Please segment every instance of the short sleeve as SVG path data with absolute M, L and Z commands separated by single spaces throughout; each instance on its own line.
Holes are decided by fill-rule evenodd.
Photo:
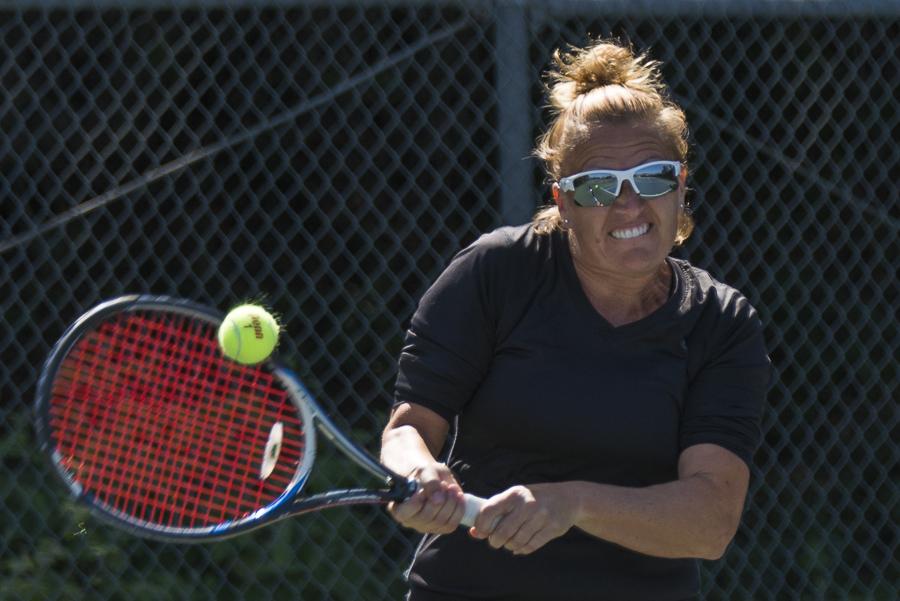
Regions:
M 771 375 L 771 365 L 766 352 L 762 324 L 748 300 L 732 289 L 729 300 L 714 319 L 708 321 L 713 325 L 700 334 L 706 339 L 703 362 L 691 378 L 686 395 L 680 434 L 681 451 L 696 444 L 707 443 L 716 444 L 736 454 L 749 465 L 761 438 L 761 414 Z
M 447 268 L 423 296 L 411 321 L 399 359 L 394 403 L 411 402 L 431 409 L 449 421 L 463 409 L 487 373 L 493 352 L 495 324 L 491 309 L 492 264 L 495 260 L 496 246 L 489 237 L 484 237 L 471 246 L 458 253 Z

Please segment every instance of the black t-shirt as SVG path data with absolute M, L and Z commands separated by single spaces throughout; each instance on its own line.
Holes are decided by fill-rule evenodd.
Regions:
M 540 235 L 527 226 L 498 228 L 459 253 L 422 299 L 412 320 L 400 358 L 395 401 L 417 403 L 458 424 L 457 437 L 448 461 L 466 492 L 488 497 L 516 484 L 578 480 L 639 487 L 676 480 L 679 452 L 698 443 L 714 443 L 733 452 L 749 464 L 760 437 L 759 420 L 770 371 L 760 321 L 745 296 L 685 261 L 668 258 L 674 273 L 674 292 L 663 306 L 639 321 L 613 328 L 591 305 L 578 281 L 564 232 Z M 409 575 L 413 589 L 441 593 L 457 599 L 680 600 L 698 594 L 697 560 L 653 558 L 599 539 L 575 528 L 530 555 L 516 556 L 469 537 L 464 530 L 423 540 Z

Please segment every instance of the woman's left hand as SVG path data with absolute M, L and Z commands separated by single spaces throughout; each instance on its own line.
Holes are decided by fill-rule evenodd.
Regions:
M 480 511 L 470 534 L 473 538 L 486 539 L 493 548 L 504 548 L 515 554 L 527 554 L 533 552 L 552 540 L 564 534 L 575 524 L 578 504 L 572 490 L 563 483 L 543 483 L 514 486 L 490 498 Z

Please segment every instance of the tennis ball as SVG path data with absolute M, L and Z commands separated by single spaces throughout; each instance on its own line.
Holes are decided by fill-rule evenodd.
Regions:
M 279 333 L 279 325 L 273 316 L 261 306 L 249 304 L 245 304 L 235 308 L 227 314 L 218 330 L 218 341 L 224 355 L 237 362 L 246 365 L 260 363 L 269 357 L 275 349 Z

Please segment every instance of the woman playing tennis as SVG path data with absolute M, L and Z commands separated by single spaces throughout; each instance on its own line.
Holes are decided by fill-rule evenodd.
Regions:
M 675 601 L 696 598 L 699 588 L 698 559 L 719 559 L 738 528 L 748 487 L 751 457 L 760 439 L 759 419 L 770 371 L 760 319 L 746 298 L 702 269 L 668 255 L 691 234 L 693 223 L 685 207 L 688 145 L 685 113 L 669 99 L 656 63 L 613 41 L 598 41 L 584 48 L 555 54 L 549 91 L 555 117 L 536 148 L 552 184 L 553 203 L 524 226 L 498 228 L 459 253 L 421 300 L 408 331 L 400 359 L 394 409 L 383 435 L 382 459 L 391 469 L 421 481 L 419 493 L 391 510 L 398 522 L 425 534 L 409 573 L 410 600 L 486 599 L 629 600 Z M 457 528 L 463 512 L 462 491 L 488 498 L 471 529 Z

